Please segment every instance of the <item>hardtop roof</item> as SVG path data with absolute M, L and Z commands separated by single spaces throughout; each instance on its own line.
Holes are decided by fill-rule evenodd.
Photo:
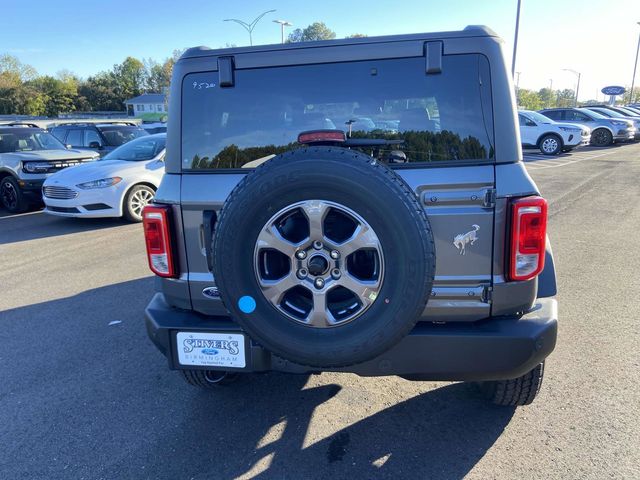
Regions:
M 187 49 L 179 59 L 224 55 L 229 56 L 235 54 L 254 52 L 264 52 L 333 46 L 365 44 L 395 42 L 417 40 L 437 40 L 450 38 L 499 37 L 492 29 L 483 25 L 470 25 L 459 31 L 452 31 L 381 36 L 349 38 L 330 40 L 276 44 L 214 49 L 204 46 L 200 46 Z

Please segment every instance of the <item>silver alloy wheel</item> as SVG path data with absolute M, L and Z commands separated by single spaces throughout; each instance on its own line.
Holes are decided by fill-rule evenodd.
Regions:
M 543 141 L 542 146 L 542 148 L 545 153 L 553 153 L 557 151 L 559 146 L 557 139 L 553 137 L 548 137 Z
M 290 205 L 276 213 L 261 230 L 258 236 L 254 252 L 254 270 L 263 295 L 272 305 L 289 318 L 305 325 L 317 328 L 327 328 L 346 324 L 362 314 L 374 303 L 382 286 L 384 261 L 381 244 L 372 227 L 359 215 L 347 207 L 336 203 L 322 200 L 307 200 Z
M 129 198 L 129 208 L 132 213 L 137 217 L 141 219 L 142 217 L 142 211 L 147 204 L 151 202 L 154 197 L 154 192 L 147 187 L 141 187 L 136 190 Z

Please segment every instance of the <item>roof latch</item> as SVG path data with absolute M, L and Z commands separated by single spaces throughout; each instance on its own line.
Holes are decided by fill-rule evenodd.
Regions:
M 221 87 L 234 87 L 234 66 L 233 57 L 218 57 L 218 63 L 219 85 Z
M 439 41 L 433 41 L 431 42 L 425 42 L 424 47 L 424 52 L 426 63 L 426 74 L 436 74 L 442 72 L 442 60 L 443 42 Z

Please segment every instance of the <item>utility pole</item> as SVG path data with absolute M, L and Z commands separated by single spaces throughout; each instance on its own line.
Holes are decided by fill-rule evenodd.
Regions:
M 252 45 L 252 34 L 253 30 L 257 24 L 266 14 L 275 12 L 277 10 L 269 10 L 264 12 L 257 17 L 250 23 L 248 23 L 238 19 L 227 19 L 223 20 L 226 22 L 228 21 L 237 23 L 240 25 L 249 33 L 250 45 Z
M 515 70 L 516 59 L 518 39 L 519 29 L 519 24 L 521 4 L 521 0 L 518 0 L 517 7 L 517 12 L 515 30 L 514 46 L 512 62 L 512 77 L 514 76 Z
M 640 34 L 639 36 L 638 43 L 634 65 L 632 81 L 631 86 L 630 96 L 629 99 L 629 103 L 633 103 L 634 90 L 636 71 L 638 60 L 638 54 L 640 51 Z M 637 22 L 638 25 L 640 25 L 640 22 Z
M 578 98 L 580 83 L 581 77 L 581 73 L 571 69 L 563 69 L 563 71 L 567 71 L 572 73 L 577 76 L 577 82 L 575 98 L 575 102 L 574 106 L 576 106 L 577 108 L 578 102 Z

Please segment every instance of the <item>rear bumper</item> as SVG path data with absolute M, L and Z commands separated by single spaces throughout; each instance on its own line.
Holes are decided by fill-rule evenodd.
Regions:
M 557 331 L 557 301 L 552 298 L 537 299 L 530 312 L 520 317 L 498 317 L 472 324 L 442 324 L 420 323 L 399 343 L 379 357 L 360 364 L 338 369 L 316 369 L 295 364 L 275 356 L 251 340 L 246 340 L 247 359 L 245 368 L 237 371 L 254 372 L 278 371 L 292 373 L 305 373 L 324 370 L 349 372 L 364 376 L 400 375 L 425 380 L 454 380 L 477 381 L 515 378 L 531 370 L 551 353 L 555 347 Z M 242 333 L 241 328 L 228 317 L 209 317 L 190 311 L 175 309 L 166 304 L 163 294 L 157 292 L 145 310 L 146 327 L 149 336 L 156 346 L 167 358 L 171 369 L 194 368 L 180 365 L 177 360 L 176 343 L 175 339 L 177 331 Z

